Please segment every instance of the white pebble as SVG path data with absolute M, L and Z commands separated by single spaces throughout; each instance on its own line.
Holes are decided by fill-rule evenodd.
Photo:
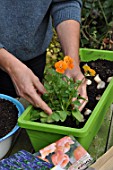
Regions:
M 94 80 L 98 83 L 100 83 L 102 81 L 100 77 L 99 78 L 99 74 L 97 74 L 94 78 Z
M 96 100 L 100 100 L 101 96 L 99 94 L 97 97 L 96 95 Z
M 86 112 L 85 110 L 84 115 L 89 115 L 92 111 L 90 109 L 86 108 Z
M 112 79 L 113 77 L 108 77 L 107 82 L 109 83 Z
M 87 85 L 91 85 L 92 83 L 93 82 L 89 79 L 87 79 Z
M 98 82 L 97 89 L 101 89 L 105 88 L 105 82 L 103 81 L 102 80 L 99 84 Z

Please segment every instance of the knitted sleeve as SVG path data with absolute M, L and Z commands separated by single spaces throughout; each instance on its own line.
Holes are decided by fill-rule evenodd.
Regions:
M 4 48 L 4 46 L 1 42 L 0 44 L 0 48 Z
M 81 0 L 53 0 L 52 4 L 51 13 L 53 19 L 53 23 L 55 27 L 63 21 L 68 20 L 75 20 L 79 22 L 81 22 L 81 10 L 82 4 Z

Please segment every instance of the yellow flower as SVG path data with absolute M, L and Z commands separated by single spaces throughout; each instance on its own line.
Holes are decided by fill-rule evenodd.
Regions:
M 83 66 L 84 71 L 86 74 L 90 74 L 91 76 L 95 76 L 96 72 L 96 71 L 92 69 L 86 64 Z
M 88 72 L 90 69 L 90 67 L 86 64 L 83 66 L 84 72 Z
M 67 66 L 66 62 L 65 62 L 62 60 L 59 61 L 55 63 L 56 72 L 61 73 L 63 74 L 67 68 Z
M 91 69 L 89 71 L 91 76 L 95 76 L 96 72 L 95 70 Z
M 69 56 L 65 56 L 64 58 L 64 62 L 66 62 L 68 69 L 73 69 L 74 65 L 73 63 L 73 59 Z

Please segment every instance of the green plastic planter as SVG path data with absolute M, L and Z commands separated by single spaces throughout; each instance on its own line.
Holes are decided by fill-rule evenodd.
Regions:
M 86 150 L 88 149 L 94 137 L 97 133 L 100 128 L 105 115 L 113 101 L 113 98 L 111 94 L 113 93 L 113 79 L 112 79 L 102 96 L 100 100 L 94 109 L 91 115 L 87 121 L 83 128 L 80 129 L 67 127 L 42 123 L 32 122 L 30 120 L 30 113 L 34 108 L 30 105 L 19 118 L 18 121 L 19 126 L 26 129 L 32 144 L 36 152 L 40 149 L 53 142 L 61 138 L 66 135 L 72 135 L 76 137 L 76 138 L 80 143 Z M 80 56 L 82 61 L 88 61 L 100 59 L 105 59 L 113 61 L 113 52 L 111 51 L 100 50 L 88 49 L 80 49 Z

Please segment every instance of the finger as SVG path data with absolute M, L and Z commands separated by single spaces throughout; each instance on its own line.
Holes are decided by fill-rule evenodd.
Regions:
M 73 102 L 78 99 L 76 98 L 72 98 L 72 102 Z M 73 110 L 74 108 L 75 110 L 75 107 L 73 103 L 71 105 Z
M 37 89 L 35 90 L 39 90 L 37 91 L 42 94 L 47 93 L 46 89 L 45 88 L 42 83 L 41 83 L 37 77 L 36 76 L 36 80 L 34 82 L 34 87 Z
M 38 104 L 37 102 L 36 107 L 39 107 L 43 110 L 45 110 L 43 111 L 49 115 L 53 114 L 52 113 L 52 111 L 50 107 L 39 97 L 37 100 L 38 100 Z
M 88 101 L 88 99 L 86 100 L 87 99 L 83 100 L 79 100 L 81 104 L 79 108 L 79 111 L 82 111 L 86 105 Z
M 73 101 L 77 100 L 77 98 L 72 98 L 72 102 Z
M 32 104 L 34 105 L 32 106 L 39 107 L 43 110 L 45 110 L 43 111 L 49 115 L 52 114 L 52 111 L 50 107 L 41 99 L 40 95 L 37 95 L 39 94 L 35 91 L 34 93 L 30 93 L 30 95 L 28 94 L 26 94 L 26 100 L 27 100 Z
M 34 106 L 34 104 L 30 97 L 26 95 L 21 98 L 23 98 L 27 100 L 28 102 Z

